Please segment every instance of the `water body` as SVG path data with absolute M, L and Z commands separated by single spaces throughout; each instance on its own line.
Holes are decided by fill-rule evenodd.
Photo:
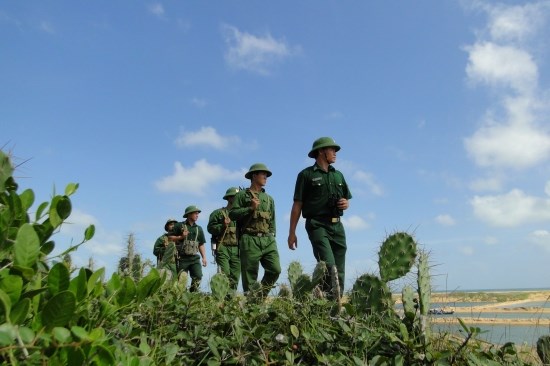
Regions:
M 527 345 L 535 346 L 537 341 L 540 336 L 550 334 L 550 327 L 546 326 L 540 326 L 508 325 L 502 324 L 496 325 L 492 324 L 488 325 L 484 324 L 480 324 L 475 327 L 479 327 L 484 333 L 478 335 L 477 339 L 489 342 L 493 344 L 503 344 L 507 342 L 512 342 L 518 345 L 526 344 Z M 458 324 L 432 324 L 432 328 L 434 332 L 443 332 L 457 334 L 466 337 L 463 328 Z
M 507 342 L 512 342 L 519 345 L 522 344 L 535 345 L 540 336 L 550 334 L 550 326 L 547 325 L 550 318 L 550 313 L 542 311 L 550 308 L 550 301 L 532 301 L 515 304 L 500 304 L 492 302 L 463 302 L 432 304 L 433 307 L 453 307 L 455 311 L 453 315 L 439 315 L 444 317 L 481 319 L 479 320 L 494 319 L 510 320 L 517 319 L 528 319 L 533 321 L 534 325 L 498 324 L 467 324 L 471 326 L 479 327 L 484 333 L 477 336 L 477 338 L 494 344 L 503 344 Z M 464 331 L 460 324 L 448 323 L 443 324 L 432 324 L 433 331 L 446 332 L 450 332 L 465 336 Z M 469 291 L 461 291 L 464 292 L 504 292 L 549 291 L 548 287 L 539 289 L 506 289 L 504 290 L 492 289 Z M 506 311 L 484 312 L 476 311 L 473 307 L 493 304 L 495 308 L 502 309 L 510 309 Z M 539 321 L 543 321 L 544 325 L 540 325 Z

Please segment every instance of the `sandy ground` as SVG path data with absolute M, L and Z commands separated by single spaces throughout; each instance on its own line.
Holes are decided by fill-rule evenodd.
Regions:
M 458 317 L 467 324 L 498 324 L 521 325 L 533 325 L 550 326 L 550 308 L 532 307 L 525 307 L 517 306 L 526 303 L 544 301 L 550 302 L 550 291 L 524 291 L 528 293 L 528 298 L 524 300 L 507 301 L 462 308 L 447 307 L 455 310 L 455 314 L 445 315 L 439 315 L 431 316 L 431 321 L 435 323 L 458 322 Z M 514 319 L 498 318 L 480 318 L 475 315 L 483 313 L 512 313 L 531 314 L 532 316 L 528 318 Z M 459 302 L 463 300 L 449 296 L 434 294 L 432 297 L 432 303 L 446 303 L 451 305 L 455 302 Z

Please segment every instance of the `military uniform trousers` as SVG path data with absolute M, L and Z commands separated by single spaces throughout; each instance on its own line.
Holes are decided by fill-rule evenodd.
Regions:
M 347 249 L 346 242 L 345 231 L 341 222 L 333 223 L 311 219 L 307 219 L 305 226 L 310 241 L 312 245 L 313 253 L 317 261 L 324 261 L 329 269 L 335 264 L 337 268 L 341 295 L 343 295 L 345 276 L 345 257 Z M 328 275 L 323 287 L 326 292 L 331 287 Z
M 239 281 L 241 272 L 241 262 L 239 254 L 239 249 L 237 245 L 230 246 L 228 245 L 219 245 L 216 254 L 216 262 L 219 267 L 219 270 L 227 276 L 230 282 L 231 288 L 236 291 L 238 286 Z
M 181 255 L 180 253 L 178 263 L 178 269 L 179 273 L 183 271 L 188 273 L 191 278 L 191 283 L 189 291 L 192 292 L 198 291 L 202 277 L 202 268 L 200 259 L 200 255 Z
M 276 282 L 281 272 L 280 260 L 276 241 L 274 236 L 264 236 L 260 237 L 247 234 L 243 234 L 240 239 L 240 253 L 243 291 L 248 292 L 249 286 L 258 279 L 259 265 L 261 264 L 264 270 L 264 275 L 261 281 L 261 285 L 265 289 L 263 294 L 267 294 Z

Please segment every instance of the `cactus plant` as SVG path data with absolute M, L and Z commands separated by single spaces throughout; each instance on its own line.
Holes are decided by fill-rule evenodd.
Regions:
M 416 315 L 417 305 L 416 301 L 418 300 L 414 296 L 414 289 L 410 286 L 405 286 L 402 290 L 402 300 L 405 318 L 410 321 L 414 320 Z
M 376 276 L 371 274 L 364 274 L 357 279 L 353 287 L 351 295 L 351 302 L 359 312 L 369 315 L 373 313 L 380 313 L 385 312 L 392 308 L 393 304 L 391 292 L 386 283 Z
M 295 286 L 297 280 L 303 273 L 303 268 L 301 264 L 297 261 L 294 261 L 289 264 L 288 271 L 288 277 L 291 287 Z
M 415 261 L 417 253 L 417 246 L 412 236 L 404 232 L 396 232 L 387 237 L 382 244 L 379 253 L 379 258 L 378 262 L 380 273 L 380 277 L 382 281 L 387 282 L 394 280 L 407 274 L 411 269 Z
M 230 283 L 228 278 L 225 274 L 221 273 L 217 273 L 210 279 L 210 286 L 213 296 L 219 301 L 223 301 L 229 293 L 230 289 Z

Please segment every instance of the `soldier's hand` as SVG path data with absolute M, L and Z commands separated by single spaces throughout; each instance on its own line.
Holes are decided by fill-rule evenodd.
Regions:
M 224 220 L 225 227 L 226 226 L 227 226 L 231 223 L 231 219 L 228 217 L 227 216 Z
M 298 244 L 297 236 L 294 234 L 289 234 L 288 239 L 288 246 L 290 250 L 294 250 L 297 248 Z
M 207 259 L 204 257 L 202 257 L 202 266 L 205 267 L 207 266 Z
M 340 198 L 337 203 L 337 208 L 341 210 L 347 210 L 345 209 L 349 208 L 349 202 L 348 200 L 344 198 Z
M 189 232 L 187 229 L 185 229 L 182 234 L 182 237 L 185 238 L 188 236 Z
M 260 201 L 259 199 L 254 197 L 254 198 L 251 199 L 251 208 L 255 211 L 258 207 L 260 205 Z

